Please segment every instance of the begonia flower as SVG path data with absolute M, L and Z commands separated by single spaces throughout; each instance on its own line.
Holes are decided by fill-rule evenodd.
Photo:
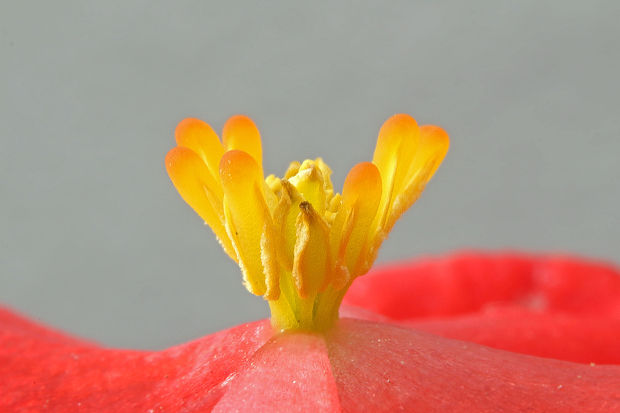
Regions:
M 240 265 L 244 287 L 264 298 L 271 309 L 271 319 L 249 323 L 162 351 L 113 350 L 42 327 L 6 310 L 0 311 L 0 411 L 185 412 L 607 412 L 620 411 L 620 377 L 618 331 L 620 320 L 620 275 L 611 267 L 563 257 L 465 254 L 393 266 L 367 274 L 395 221 L 415 202 L 445 156 L 449 143 L 447 133 L 437 126 L 419 126 L 409 115 L 395 115 L 382 126 L 372 162 L 363 162 L 351 168 L 340 195 L 333 190 L 329 168 L 321 158 L 292 163 L 282 178 L 263 175 L 261 138 L 255 124 L 245 116 L 233 116 L 224 127 L 221 140 L 206 122 L 186 118 L 176 129 L 177 146 L 166 156 L 166 168 L 180 195 L 212 229 L 227 254 Z

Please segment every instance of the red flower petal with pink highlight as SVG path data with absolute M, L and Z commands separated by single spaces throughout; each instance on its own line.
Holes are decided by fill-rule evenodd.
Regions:
M 586 363 L 620 364 L 620 272 L 611 265 L 562 256 L 541 256 L 505 253 L 499 254 L 462 253 L 449 257 L 430 258 L 406 264 L 395 264 L 378 269 L 356 281 L 348 292 L 343 303 L 369 310 L 382 316 L 384 320 L 447 337 L 470 341 L 496 348 L 544 357 Z M 371 314 L 358 315 L 363 317 L 378 319 Z
M 344 318 L 325 333 L 288 332 L 275 335 L 267 321 L 249 323 L 159 352 L 105 349 L 37 325 L 6 310 L 0 311 L 0 411 L 21 412 L 128 412 L 236 412 L 254 411 L 319 412 L 498 412 L 620 412 L 620 365 L 597 365 L 618 362 L 617 328 L 620 276 L 608 266 L 560 257 L 531 257 L 515 255 L 460 255 L 381 269 L 358 280 L 345 301 L 364 306 L 383 315 L 352 309 L 368 318 L 384 318 L 392 324 Z M 578 361 L 598 360 L 596 366 L 516 353 L 520 352 Z M 439 335 L 481 342 L 515 352 L 504 351 Z M 454 285 L 462 287 L 456 295 Z

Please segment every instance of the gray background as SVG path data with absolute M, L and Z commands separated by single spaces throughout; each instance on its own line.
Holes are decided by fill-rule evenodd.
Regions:
M 348 169 L 356 162 L 370 159 L 379 125 L 392 113 L 409 112 L 422 123 L 436 123 L 448 129 L 453 143 L 447 159 L 419 203 L 402 219 L 382 249 L 380 262 L 470 247 L 568 251 L 620 262 L 620 225 L 618 221 L 620 129 L 619 123 L 620 1 L 535 1 L 245 2 L 0 2 L 0 302 L 59 328 L 115 346 L 160 348 L 268 314 L 266 304 L 243 289 L 237 268 L 220 249 L 211 233 L 175 192 L 163 168 L 163 156 L 174 145 L 173 130 L 177 122 L 188 115 L 203 118 L 219 130 L 227 117 L 240 111 L 254 117 L 264 136 L 265 171 L 283 173 L 289 161 L 322 155 L 335 171 L 334 180 L 339 188 Z

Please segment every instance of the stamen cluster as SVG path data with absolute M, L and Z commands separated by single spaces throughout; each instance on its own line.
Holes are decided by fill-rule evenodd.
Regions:
M 262 165 L 262 147 L 259 131 L 248 117 L 238 115 L 229 119 L 224 126 L 221 141 L 209 125 L 199 119 L 185 119 L 178 126 L 175 133 L 177 144 L 166 156 L 166 166 L 171 179 L 183 198 L 213 230 L 227 254 L 240 265 L 243 275 L 244 284 L 251 293 L 262 296 L 270 303 L 273 324 L 280 329 L 302 328 L 315 330 L 326 328 L 336 319 L 340 302 L 352 280 L 369 270 L 377 255 L 378 249 L 396 221 L 417 199 L 445 156 L 449 146 L 448 136 L 441 128 L 434 126 L 418 126 L 412 117 L 402 114 L 389 118 L 381 128 L 372 162 L 362 162 L 353 167 L 345 179 L 342 194 L 335 193 L 330 179 L 331 171 L 321 158 L 292 163 L 282 178 L 269 175 L 265 180 Z

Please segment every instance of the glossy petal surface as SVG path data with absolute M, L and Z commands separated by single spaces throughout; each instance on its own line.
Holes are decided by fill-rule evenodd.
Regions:
M 249 323 L 162 351 L 141 351 L 109 349 L 47 329 L 5 310 L 0 310 L 0 411 L 23 412 L 117 412 L 121 411 L 166 412 L 252 411 L 321 412 L 446 412 L 620 412 L 620 365 L 611 364 L 618 351 L 614 344 L 616 327 L 605 323 L 617 319 L 617 273 L 608 266 L 559 257 L 457 255 L 452 257 L 384 269 L 357 280 L 373 283 L 375 277 L 385 277 L 386 285 L 373 296 L 377 299 L 367 306 L 383 315 L 360 308 L 349 310 L 361 317 L 388 321 L 381 322 L 344 318 L 324 334 L 296 332 L 274 334 L 267 321 Z M 419 329 L 471 338 L 502 339 L 517 351 L 535 354 L 549 342 L 564 349 L 579 348 L 577 353 L 558 351 L 550 357 L 571 359 L 575 355 L 606 358 L 608 365 L 572 362 L 525 355 L 423 332 Z M 390 307 L 388 297 L 398 291 L 404 296 L 412 286 L 422 300 L 410 302 L 409 308 Z M 539 339 L 520 340 L 523 332 L 510 336 L 505 333 L 518 324 L 536 326 Z M 347 301 L 359 300 L 366 286 L 359 284 Z M 543 295 L 544 300 L 522 300 L 534 293 Z M 600 344 L 607 339 L 609 345 L 605 357 Z M 456 295 L 449 286 L 454 282 L 461 293 Z M 589 336 L 589 341 L 580 340 L 580 332 Z M 542 347 L 532 346 L 536 340 Z
M 486 254 L 476 253 L 463 253 L 445 257 L 439 257 L 386 266 L 356 280 L 343 302 L 370 311 L 365 313 L 348 310 L 351 315 L 395 323 L 445 336 L 474 342 L 502 349 L 528 354 L 586 363 L 620 363 L 620 272 L 608 264 L 562 256 L 542 256 L 507 253 Z

